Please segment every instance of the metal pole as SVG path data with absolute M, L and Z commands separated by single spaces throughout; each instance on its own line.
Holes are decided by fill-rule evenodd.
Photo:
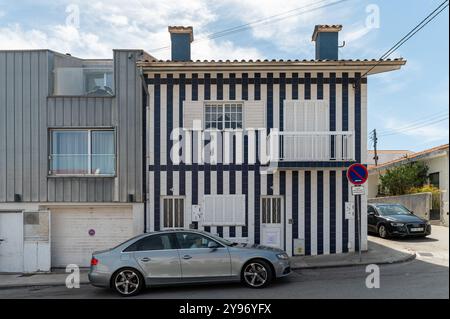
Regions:
M 357 224 L 358 230 L 358 240 L 359 246 L 358 244 L 359 261 L 362 262 L 361 247 L 361 195 L 356 195 L 357 199 L 356 201 L 357 203 L 357 210 L 358 226 Z

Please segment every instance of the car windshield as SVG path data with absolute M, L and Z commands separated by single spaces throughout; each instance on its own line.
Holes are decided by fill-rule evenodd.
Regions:
M 401 205 L 378 205 L 377 208 L 381 215 L 385 216 L 392 215 L 411 215 L 411 212 L 403 206 Z

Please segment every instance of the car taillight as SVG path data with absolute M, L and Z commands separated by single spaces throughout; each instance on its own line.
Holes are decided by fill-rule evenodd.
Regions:
M 91 266 L 95 266 L 98 265 L 98 261 L 99 263 L 98 259 L 97 259 L 93 257 L 92 256 L 91 262 Z

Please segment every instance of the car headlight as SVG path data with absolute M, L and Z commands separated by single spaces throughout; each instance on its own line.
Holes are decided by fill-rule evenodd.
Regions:
M 276 255 L 278 259 L 284 260 L 288 260 L 289 258 L 289 256 L 285 253 L 281 253 Z
M 406 224 L 403 223 L 399 223 L 391 222 L 390 224 L 395 227 L 402 227 Z

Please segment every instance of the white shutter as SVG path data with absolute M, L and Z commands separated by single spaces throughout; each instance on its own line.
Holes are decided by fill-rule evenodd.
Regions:
M 203 216 L 203 225 L 208 226 L 245 226 L 245 195 L 204 195 Z
M 203 102 L 201 101 L 184 101 L 183 104 L 183 127 L 187 129 L 192 129 L 193 127 L 194 120 L 200 120 L 202 124 L 202 128 L 204 127 L 203 110 Z
M 245 123 L 244 128 L 265 128 L 266 126 L 265 122 L 266 116 L 266 109 L 264 101 L 244 101 L 244 113 Z
M 305 131 L 309 132 L 320 131 L 329 131 L 329 125 L 328 102 L 323 100 L 306 100 L 302 101 L 294 100 L 284 100 L 284 131 Z

